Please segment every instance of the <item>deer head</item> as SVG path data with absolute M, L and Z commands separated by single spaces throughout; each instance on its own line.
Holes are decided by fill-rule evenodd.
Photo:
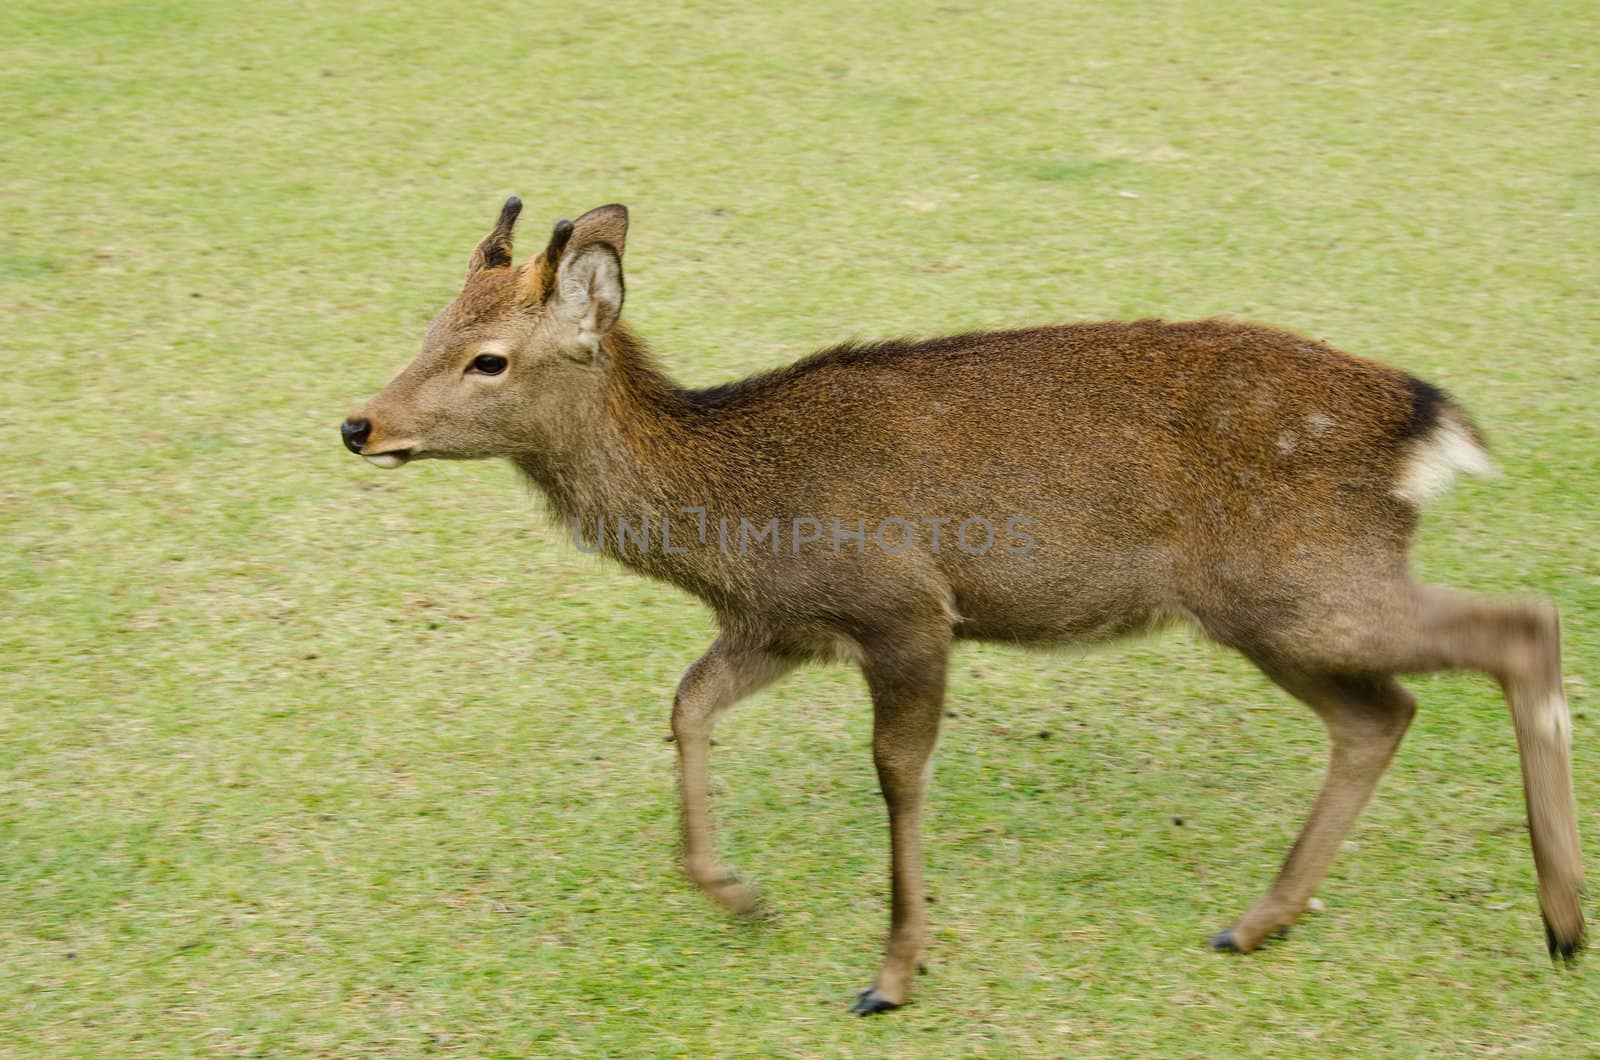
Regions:
M 494 227 L 473 250 L 461 294 L 431 322 L 418 357 L 379 394 L 346 419 L 340 430 L 346 447 L 379 467 L 395 468 L 420 458 L 542 457 L 581 428 L 588 409 L 599 398 L 605 339 L 617 323 L 625 294 L 621 264 L 628 223 L 627 208 L 615 203 L 557 223 L 544 250 L 518 267 L 513 262 L 513 231 L 522 203 L 514 196 L 507 200 Z

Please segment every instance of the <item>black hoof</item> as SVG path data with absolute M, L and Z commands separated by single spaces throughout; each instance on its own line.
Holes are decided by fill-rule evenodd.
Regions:
M 874 989 L 869 989 L 860 993 L 849 1011 L 852 1015 L 861 1016 L 868 1016 L 896 1009 L 900 1006 L 890 1002 Z
M 1222 952 L 1241 953 L 1231 927 L 1222 931 L 1211 937 L 1208 943 L 1211 949 Z
M 1553 962 L 1561 961 L 1570 965 L 1575 962 L 1583 947 L 1583 936 L 1568 940 L 1559 940 L 1547 919 L 1544 925 L 1548 951 Z

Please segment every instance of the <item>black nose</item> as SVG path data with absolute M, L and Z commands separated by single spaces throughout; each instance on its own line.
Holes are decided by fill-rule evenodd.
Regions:
M 362 453 L 370 432 L 371 427 L 370 422 L 364 419 L 348 419 L 341 425 L 341 433 L 344 444 L 352 452 L 358 454 Z

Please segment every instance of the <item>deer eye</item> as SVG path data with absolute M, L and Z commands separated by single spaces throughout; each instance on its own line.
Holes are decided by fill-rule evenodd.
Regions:
M 508 363 L 505 357 L 489 354 L 481 354 L 474 358 L 470 366 L 471 371 L 486 375 L 498 375 L 506 369 Z

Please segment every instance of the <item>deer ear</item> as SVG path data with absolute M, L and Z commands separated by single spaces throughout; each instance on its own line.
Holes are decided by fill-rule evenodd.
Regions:
M 599 351 L 603 337 L 616 325 L 624 299 L 624 285 L 620 258 L 613 246 L 606 242 L 593 242 L 565 255 L 557 271 L 551 305 L 562 317 L 573 325 L 576 356 L 582 361 L 591 361 Z
M 614 203 L 598 207 L 583 214 L 573 223 L 572 246 L 580 248 L 594 241 L 610 245 L 619 259 L 624 255 L 629 217 L 627 208 L 623 205 Z
M 522 208 L 522 202 L 517 196 L 511 196 L 506 200 L 496 225 L 480 242 L 474 250 L 469 260 L 468 278 L 482 270 L 510 266 L 512 262 L 513 232 L 516 220 Z
M 549 300 L 556 294 L 556 275 L 568 247 L 578 250 L 596 242 L 609 246 L 620 261 L 625 249 L 628 220 L 628 209 L 620 204 L 609 204 L 586 212 L 575 221 L 562 219 L 555 225 L 549 242 L 543 254 L 527 262 L 520 270 L 520 284 L 524 301 L 535 306 Z

